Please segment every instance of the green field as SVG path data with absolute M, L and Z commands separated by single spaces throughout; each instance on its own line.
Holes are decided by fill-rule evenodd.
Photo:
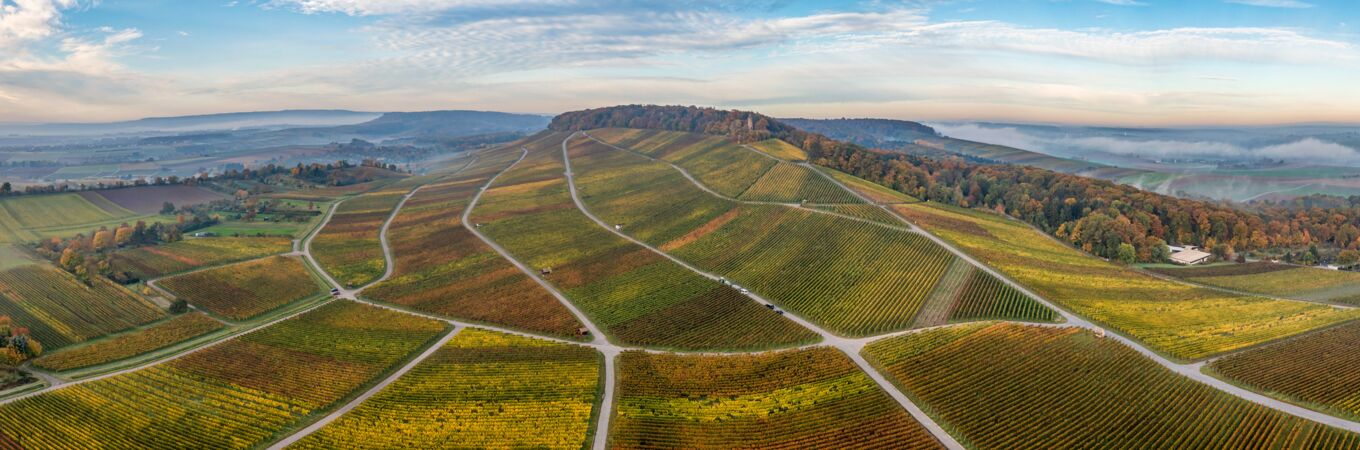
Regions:
M 105 205 L 110 209 L 104 209 L 76 193 L 59 193 L 61 194 L 29 195 L 0 198 L 0 242 L 25 242 L 38 240 L 61 232 L 56 230 L 71 230 L 70 235 L 80 232 L 86 233 L 103 225 L 119 221 L 134 221 L 141 216 L 128 210 L 111 205 Z
M 581 449 L 592 432 L 597 408 L 602 359 L 599 353 L 587 347 L 556 343 L 467 328 L 431 356 L 356 409 L 290 447 L 306 449 L 362 448 L 518 448 Z
M 390 371 L 446 330 L 440 322 L 347 301 L 336 301 L 298 317 L 169 362 L 0 405 L 0 442 L 14 442 L 25 448 L 248 448 L 265 445 L 283 432 L 325 412 Z
M 1359 317 L 1360 310 L 1343 310 L 1313 303 L 1275 300 L 1232 294 L 1186 284 L 1163 280 L 1129 268 L 1106 262 L 1060 243 L 1022 223 L 991 214 L 928 203 L 895 206 L 897 210 L 915 223 L 946 240 L 1039 294 L 1105 326 L 1139 340 L 1149 347 L 1172 357 L 1193 360 L 1247 347 Z
M 897 227 L 846 219 L 793 207 L 769 205 L 741 205 L 706 193 L 663 164 L 584 139 L 573 141 L 572 159 L 582 197 L 592 211 L 610 223 L 621 224 L 621 230 L 711 272 L 720 274 L 835 332 L 853 336 L 868 336 L 910 327 L 956 257 L 924 237 Z M 967 302 L 980 295 L 1001 300 L 990 313 L 1021 319 L 1054 320 L 1055 314 L 1007 287 L 976 282 L 950 292 L 947 298 Z M 948 317 L 952 303 L 941 305 Z M 663 144 L 654 151 L 665 152 L 670 148 Z
M 291 248 L 292 244 L 290 240 L 282 238 L 249 238 L 208 237 L 204 238 L 191 238 L 163 245 L 143 247 L 117 251 L 112 257 L 112 266 L 114 271 L 125 272 L 137 279 L 149 279 L 198 268 L 263 257 L 274 254 L 287 253 Z
M 472 221 L 483 224 L 482 231 L 534 269 L 552 269 L 545 278 L 555 285 L 615 340 L 625 344 L 693 350 L 736 350 L 786 346 L 815 341 L 816 335 L 739 294 L 736 290 L 700 276 L 679 265 L 611 233 L 591 221 L 573 205 L 563 174 L 560 145 L 566 133 L 541 134 L 529 142 L 530 156 L 495 182 L 472 213 Z
M 886 394 L 845 355 L 830 347 L 755 355 L 711 356 L 653 354 L 630 351 L 619 356 L 615 413 L 610 436 L 613 448 L 943 448 L 932 435 Z
M 1173 373 L 1115 339 L 1100 338 L 1085 329 L 980 323 L 931 330 L 873 343 L 863 353 L 895 381 L 917 404 L 969 449 L 1056 448 L 1353 448 L 1360 444 L 1360 435 L 1308 421 L 1250 402 Z
M 1150 269 L 1156 272 L 1207 285 L 1272 296 L 1307 300 L 1337 302 L 1360 305 L 1360 273 L 1316 268 L 1259 262 L 1224 266 Z

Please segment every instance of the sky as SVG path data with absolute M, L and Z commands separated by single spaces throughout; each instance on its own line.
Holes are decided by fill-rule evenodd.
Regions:
M 689 104 L 754 110 L 778 117 L 876 117 L 928 121 L 998 121 L 1138 126 L 1186 126 L 1331 122 L 1360 124 L 1360 2 L 1345 0 L 981 0 L 975 1 L 619 0 L 0 0 L 0 122 L 90 122 L 205 113 L 290 109 L 346 109 L 368 111 L 471 109 L 548 114 L 625 103 Z

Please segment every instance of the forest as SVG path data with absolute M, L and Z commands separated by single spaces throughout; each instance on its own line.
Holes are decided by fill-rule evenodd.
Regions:
M 777 137 L 804 149 L 813 163 L 862 177 L 924 200 L 966 207 L 987 209 L 1015 217 L 1101 257 L 1119 258 L 1122 244 L 1132 246 L 1138 261 L 1160 261 L 1165 244 L 1192 244 L 1211 249 L 1222 259 L 1244 251 L 1297 252 L 1299 262 L 1324 262 L 1341 249 L 1356 250 L 1360 245 L 1360 196 L 1342 197 L 1313 196 L 1286 202 L 1241 204 L 1181 198 L 1149 192 L 1126 185 L 1026 166 L 977 164 L 954 158 L 930 158 L 866 148 L 802 130 L 758 113 L 687 106 L 628 105 L 566 113 L 555 118 L 549 128 L 562 131 L 615 127 L 647 128 L 721 135 L 744 143 Z M 1317 251 L 1315 246 L 1335 251 Z

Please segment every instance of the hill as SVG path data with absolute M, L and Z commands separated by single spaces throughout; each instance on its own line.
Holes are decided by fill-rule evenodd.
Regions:
M 0 124 L 0 135 L 55 136 L 85 136 L 94 135 L 162 133 L 261 128 L 275 128 L 313 126 L 335 126 L 359 123 L 379 117 L 378 113 L 341 110 L 281 110 L 283 111 L 244 112 L 165 117 L 154 117 L 127 121 L 100 123 Z

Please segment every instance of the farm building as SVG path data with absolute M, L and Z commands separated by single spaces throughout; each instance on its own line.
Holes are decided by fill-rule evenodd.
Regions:
M 1192 249 L 1185 249 L 1181 251 L 1172 253 L 1170 257 L 1171 261 L 1176 264 L 1187 265 L 1192 265 L 1206 262 L 1212 255 L 1208 253 Z

